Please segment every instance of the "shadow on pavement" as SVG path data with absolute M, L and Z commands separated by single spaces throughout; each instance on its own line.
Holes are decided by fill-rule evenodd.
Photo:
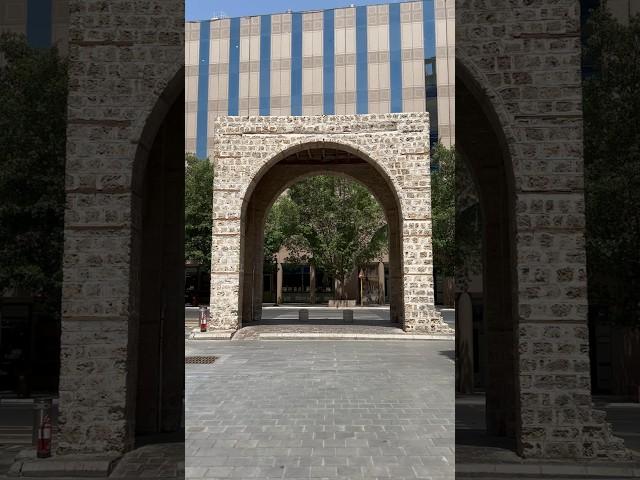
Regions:
M 455 362 L 455 350 L 443 350 L 445 351 L 440 351 L 440 355 L 448 357 L 450 360 Z

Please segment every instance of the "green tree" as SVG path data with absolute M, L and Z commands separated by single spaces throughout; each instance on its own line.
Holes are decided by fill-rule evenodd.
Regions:
M 10 289 L 20 290 L 43 298 L 52 311 L 58 312 L 62 279 L 61 266 L 63 245 L 66 118 L 68 84 L 67 63 L 61 58 L 56 49 L 38 49 L 30 47 L 22 37 L 4 33 L 0 38 L 0 58 L 5 58 L 0 70 L 0 211 L 0 292 Z
M 640 135 L 638 115 L 640 111 L 640 97 L 637 92 L 640 81 L 640 15 L 633 16 L 628 25 L 619 24 L 604 6 L 593 12 L 586 29 L 585 63 L 593 70 L 584 82 L 584 138 L 586 217 L 586 240 L 589 302 L 608 306 L 610 321 L 640 325 L 640 214 L 640 168 L 638 162 L 640 151 Z
M 300 262 L 309 262 L 322 269 L 329 275 L 339 280 L 341 286 L 345 285 L 348 276 L 355 269 L 360 268 L 381 255 L 388 244 L 386 220 L 379 204 L 366 188 L 358 183 L 341 177 L 331 176 L 314 176 L 292 186 L 276 203 L 278 209 L 283 208 L 277 215 L 287 219 L 286 224 L 282 223 L 279 232 L 285 238 L 284 243 L 290 251 L 292 260 Z M 345 292 L 339 287 L 336 291 L 336 298 L 344 300 Z
M 192 154 L 185 154 L 185 260 L 203 265 L 209 270 L 211 263 L 212 229 L 213 178 L 214 174 L 212 163 L 207 159 L 201 160 Z
M 272 271 L 277 261 L 276 257 L 281 248 L 286 246 L 288 239 L 292 237 L 296 234 L 297 222 L 299 215 L 296 205 L 286 193 L 277 199 L 268 213 L 265 225 L 264 250 L 265 271 Z
M 461 155 L 456 154 L 455 189 L 455 276 L 458 286 L 461 290 L 466 291 L 472 275 L 479 275 L 482 270 L 482 220 L 479 199 L 471 172 Z
M 431 158 L 432 165 L 431 184 L 433 248 L 434 270 L 449 278 L 454 275 L 456 249 L 455 242 L 455 223 L 456 207 L 455 203 L 456 175 L 456 154 L 454 148 L 448 148 L 438 143 L 433 150 Z

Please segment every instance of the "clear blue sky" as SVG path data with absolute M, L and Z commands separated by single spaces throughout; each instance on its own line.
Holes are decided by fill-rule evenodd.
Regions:
M 296 11 L 315 10 L 344 7 L 351 5 L 363 5 L 383 3 L 388 3 L 382 0 L 268 0 L 186 0 L 186 20 L 204 20 L 220 16 L 233 17 L 274 13 L 282 13 L 288 10 Z

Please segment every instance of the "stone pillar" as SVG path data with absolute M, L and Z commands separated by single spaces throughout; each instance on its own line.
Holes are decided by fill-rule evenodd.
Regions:
M 435 307 L 433 272 L 431 195 L 428 141 L 421 142 L 408 142 L 399 147 L 400 153 L 404 155 L 405 170 L 401 195 L 402 212 L 401 233 L 403 269 L 401 273 L 403 277 L 403 291 L 405 312 L 404 331 L 418 331 L 430 333 L 454 333 L 443 320 L 441 315 Z
M 316 272 L 314 264 L 310 264 L 310 303 L 315 305 L 316 301 Z
M 378 286 L 379 297 L 379 301 L 380 305 L 384 305 L 385 301 L 385 267 L 384 262 L 380 261 L 378 264 L 378 280 L 379 288 Z
M 409 192 L 405 201 L 402 226 L 402 247 L 404 266 L 402 274 L 405 311 L 404 331 L 439 332 L 453 333 L 443 320 L 441 315 L 434 306 L 433 261 L 431 239 L 431 212 L 429 188 L 426 194 L 423 189 L 419 192 Z M 428 163 L 420 165 L 416 162 L 410 171 L 415 177 L 420 178 L 428 185 L 429 181 Z
M 108 8 L 92 9 L 85 1 L 69 0 L 69 80 L 71 91 L 68 100 L 67 153 L 65 169 L 65 205 L 59 401 L 59 428 L 54 443 L 57 454 L 120 454 L 133 447 L 135 435 L 141 260 L 139 249 L 142 225 L 141 213 L 144 171 L 153 163 L 149 153 L 167 112 L 178 96 L 165 90 L 175 77 L 179 79 L 179 91 L 184 90 L 184 72 L 179 70 L 184 61 L 183 1 L 158 0 L 152 12 L 142 0 L 109 4 Z M 122 18 L 144 11 L 145 22 L 131 22 L 127 27 L 127 42 L 114 40 L 112 25 Z M 152 55 L 161 36 L 163 55 Z M 163 300 L 172 307 L 172 299 L 165 295 Z M 169 286 L 179 289 L 178 280 Z M 112 95 L 115 87 L 121 93 Z
M 225 187 L 219 183 L 222 176 L 217 172 L 214 182 L 213 222 L 212 253 L 210 314 L 210 327 L 214 330 L 227 330 L 239 328 L 240 318 L 239 305 L 243 303 L 240 297 L 240 276 L 247 272 L 241 271 L 243 263 L 240 257 L 241 226 L 240 215 L 241 198 L 237 192 Z
M 434 306 L 433 280 L 431 262 L 420 261 L 424 258 L 431 258 L 430 238 L 425 236 L 416 236 L 411 233 L 411 229 L 418 225 L 427 222 L 415 221 L 404 227 L 404 254 L 405 266 L 403 278 L 405 311 L 404 330 L 409 331 L 420 331 L 433 332 L 438 331 L 443 321 L 441 316 Z

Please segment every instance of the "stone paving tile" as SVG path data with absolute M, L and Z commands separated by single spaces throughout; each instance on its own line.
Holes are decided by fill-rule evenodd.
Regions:
M 408 341 L 237 341 L 187 341 L 187 355 L 210 354 L 220 357 L 214 365 L 186 365 L 186 478 L 213 480 L 231 478 L 328 479 L 454 479 L 454 364 L 452 358 L 453 343 L 449 341 L 412 342 Z

